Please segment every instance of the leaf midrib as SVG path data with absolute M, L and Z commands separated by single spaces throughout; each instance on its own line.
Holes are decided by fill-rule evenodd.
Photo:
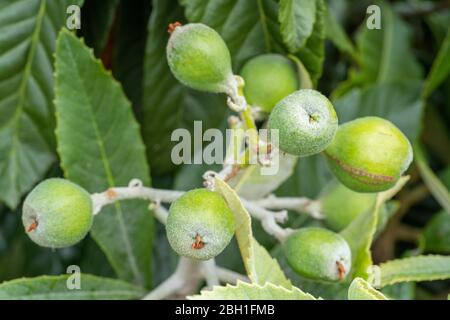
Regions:
M 104 172 L 108 181 L 109 187 L 115 187 L 115 182 L 111 168 L 100 132 L 98 125 L 96 121 L 94 112 L 92 107 L 92 103 L 83 82 L 79 69 L 75 68 L 83 90 L 82 94 L 88 104 L 89 113 L 93 127 L 96 140 L 99 150 L 103 166 Z M 123 217 L 123 214 L 120 202 L 116 202 L 114 205 L 116 214 L 118 220 L 122 238 L 124 242 L 131 270 L 138 283 L 143 283 L 142 275 L 139 272 L 137 265 L 136 259 L 133 253 L 130 241 L 127 235 L 126 229 Z M 69 44 L 68 51 L 76 67 L 77 63 Z M 93 56 L 91 57 L 98 63 Z M 110 256 L 110 261 L 113 261 Z
M 16 156 L 17 147 L 19 143 L 20 117 L 24 109 L 24 106 L 27 84 L 31 71 L 31 67 L 33 62 L 40 34 L 43 20 L 46 9 L 46 0 L 42 0 L 39 7 L 34 30 L 31 37 L 29 51 L 26 58 L 26 62 L 22 78 L 19 86 L 16 110 L 12 118 L 5 126 L 6 128 L 10 125 L 14 126 L 10 149 L 8 156 L 11 163 L 15 163 L 13 160 Z M 11 187 L 17 190 L 18 181 L 17 180 L 19 175 L 15 174 L 13 169 L 13 173 L 8 175 L 11 182 Z

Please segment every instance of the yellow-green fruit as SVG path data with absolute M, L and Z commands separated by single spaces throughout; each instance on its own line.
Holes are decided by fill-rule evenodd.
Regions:
M 268 125 L 270 130 L 278 130 L 279 141 L 278 148 L 287 153 L 298 156 L 309 156 L 323 151 L 331 142 L 335 134 L 338 127 L 338 119 L 333 106 L 329 100 L 323 95 L 317 91 L 310 89 L 301 89 L 289 95 L 279 102 L 277 104 L 270 115 Z M 276 140 L 271 139 L 276 145 Z
M 207 260 L 216 256 L 224 250 L 231 240 L 235 230 L 234 215 L 221 195 L 215 192 L 204 189 L 195 189 L 186 193 L 178 199 L 171 205 L 166 225 L 167 238 L 172 248 L 180 255 L 200 260 Z
M 339 181 L 352 190 L 360 192 L 378 192 L 391 188 L 409 166 L 413 157 L 412 147 L 405 135 L 395 126 L 390 122 L 384 119 L 376 117 L 365 117 L 351 121 L 340 126 L 332 143 L 325 151 L 330 168 Z
M 276 104 L 286 96 L 298 89 L 299 85 L 298 75 L 292 62 L 287 58 L 279 54 L 265 54 L 256 57 L 248 61 L 241 70 L 241 75 L 245 81 L 244 94 L 246 99 L 249 104 L 260 107 L 265 113 L 270 113 Z
M 192 23 L 181 26 L 177 26 L 173 31 L 169 39 L 167 46 L 167 58 L 169 66 L 174 76 L 185 85 L 198 90 L 219 93 L 219 92 L 230 93 L 230 83 L 233 83 L 234 79 L 231 66 L 231 60 L 229 51 L 225 43 L 219 34 L 213 29 L 203 24 L 197 23 Z
M 291 268 L 300 275 L 309 278 L 319 280 L 334 281 L 343 280 L 351 269 L 351 251 L 345 239 L 338 234 L 326 229 L 313 227 L 301 229 L 290 235 L 283 244 L 284 253 Z
M 54 178 L 43 181 L 39 184 L 29 193 L 24 202 L 22 212 L 22 221 L 26 232 L 31 239 L 40 246 L 54 248 L 58 248 L 70 246 L 75 244 L 84 238 L 91 228 L 93 221 L 93 211 L 91 198 L 88 192 L 81 187 L 67 180 L 58 178 Z
M 376 200 L 377 194 L 375 193 L 362 193 L 356 192 L 335 181 L 326 188 L 320 198 L 321 210 L 322 213 L 325 217 L 325 221 L 328 226 L 335 231 L 340 231 L 343 229 L 359 215 L 373 208 Z

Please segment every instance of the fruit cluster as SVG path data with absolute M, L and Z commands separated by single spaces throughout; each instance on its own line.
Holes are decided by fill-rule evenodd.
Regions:
M 314 89 L 303 89 L 294 63 L 284 56 L 277 54 L 265 54 L 249 60 L 242 68 L 241 75 L 245 83 L 242 93 L 250 106 L 259 108 L 268 118 L 267 124 L 269 129 L 279 131 L 278 149 L 299 158 L 321 153 L 326 157 L 330 168 L 341 184 L 336 183 L 321 196 L 322 209 L 329 227 L 339 232 L 360 214 L 374 205 L 377 192 L 390 189 L 407 169 L 412 160 L 412 149 L 408 140 L 398 128 L 388 121 L 377 117 L 365 117 L 340 125 L 333 105 L 324 95 Z M 84 189 L 64 179 L 49 179 L 38 185 L 27 197 L 23 207 L 23 222 L 26 232 L 33 241 L 42 246 L 56 248 L 73 245 L 82 239 L 90 229 L 93 222 L 93 213 L 91 197 Z M 167 237 L 172 248 L 180 255 L 207 261 L 221 253 L 231 240 L 236 228 L 234 216 L 227 203 L 218 193 L 205 189 L 196 189 L 186 193 L 171 205 L 166 226 Z M 238 91 L 236 78 L 232 71 L 231 56 L 226 44 L 217 32 L 203 24 L 189 24 L 182 26 L 177 24 L 173 29 L 167 45 L 167 56 L 168 64 L 174 76 L 185 85 L 198 90 L 233 95 Z M 284 252 L 292 269 L 303 276 L 319 280 L 337 281 L 345 278 L 351 267 L 351 251 L 345 239 L 335 232 L 322 228 L 303 228 L 291 234 L 283 243 Z M 347 199 L 347 205 L 342 205 L 342 199 Z

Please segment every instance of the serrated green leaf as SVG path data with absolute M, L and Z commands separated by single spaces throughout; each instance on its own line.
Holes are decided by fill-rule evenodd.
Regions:
M 229 285 L 222 287 L 214 287 L 212 291 L 203 290 L 200 295 L 196 295 L 188 297 L 189 300 L 317 300 L 309 294 L 303 292 L 299 289 L 294 287 L 287 289 L 281 286 L 278 286 L 268 282 L 262 286 L 254 283 L 251 284 L 240 281 L 239 280 L 236 286 Z
M 53 54 L 57 32 L 65 23 L 67 15 L 66 10 L 69 4 L 80 4 L 82 1 L 16 0 L 3 0 L 0 5 L 0 162 L 0 200 L 5 202 L 10 208 L 15 208 L 18 204 L 22 195 L 40 180 L 54 160 L 54 140 L 53 131 L 54 127 L 53 106 Z
M 169 23 L 182 20 L 182 11 L 175 0 L 153 0 L 153 11 L 149 22 L 147 43 L 144 61 L 144 76 L 143 117 L 143 133 L 149 159 L 153 172 L 159 174 L 166 173 L 174 169 L 175 165 L 171 159 L 171 151 L 176 142 L 171 142 L 171 135 L 174 130 L 184 128 L 193 133 L 194 120 L 202 121 L 203 132 L 209 128 L 220 126 L 228 111 L 226 105 L 226 99 L 224 95 L 205 93 L 192 90 L 184 86 L 175 79 L 170 71 L 166 58 L 166 46 L 169 35 L 166 30 Z M 201 139 L 202 137 L 193 136 L 194 139 Z
M 370 249 L 377 226 L 379 212 L 382 204 L 389 200 L 398 192 L 399 192 L 409 179 L 409 176 L 405 176 L 400 178 L 394 187 L 386 191 L 378 193 L 375 205 L 373 210 L 367 210 L 365 213 L 361 214 L 355 219 L 343 230 L 340 233 L 347 241 L 351 249 L 352 255 L 352 278 L 359 277 L 366 279 L 368 278 L 368 269 L 372 264 L 372 259 Z
M 67 178 L 82 186 L 91 193 L 101 191 L 114 186 L 127 185 L 132 178 L 140 178 L 146 186 L 150 183 L 149 170 L 145 157 L 145 151 L 136 121 L 133 116 L 131 107 L 119 85 L 95 58 L 90 50 L 70 32 L 62 30 L 58 38 L 56 56 L 56 95 L 58 152 L 61 158 L 61 165 Z M 119 277 L 138 284 L 149 286 L 151 278 L 151 247 L 153 235 L 153 218 L 144 202 L 131 201 L 117 203 L 104 209 L 95 219 L 91 234 L 105 253 Z
M 420 94 L 422 85 L 421 81 L 403 81 L 402 83 L 378 84 L 371 85 L 361 89 L 355 88 L 333 102 L 336 109 L 340 123 L 344 123 L 360 117 L 369 116 L 376 116 L 384 118 L 392 122 L 408 137 L 410 141 L 415 141 L 420 132 L 421 126 L 421 118 L 424 106 L 423 102 L 420 98 Z
M 387 300 L 389 299 L 380 292 L 375 289 L 367 282 L 361 278 L 355 278 L 352 282 L 349 288 L 348 293 L 348 299 L 351 300 Z
M 81 288 L 70 290 L 67 285 L 68 279 L 71 275 L 51 276 L 42 276 L 34 278 L 23 278 L 5 282 L 0 284 L 0 300 L 89 300 L 136 299 L 142 297 L 145 293 L 144 289 L 140 288 L 119 280 L 99 277 L 87 274 L 80 274 L 80 280 Z M 69 278 L 69 284 L 71 283 Z
M 445 211 L 450 212 L 450 192 L 433 172 L 429 167 L 426 160 L 421 146 L 417 142 L 414 146 L 415 161 L 418 167 L 424 182 L 434 197 L 444 209 Z
M 421 256 L 418 256 L 394 260 L 389 261 L 380 265 L 381 279 L 381 287 L 400 282 L 419 281 L 429 281 L 446 279 L 450 279 L 450 256 L 428 255 Z
M 83 6 L 81 17 L 81 34 L 85 40 L 86 44 L 94 49 L 96 56 L 100 56 L 107 42 L 109 33 L 114 19 L 119 0 L 111 0 L 107 1 L 86 1 Z
M 285 43 L 291 53 L 295 53 L 305 44 L 307 39 L 311 35 L 316 17 L 316 0 L 281 0 L 279 4 L 279 14 L 280 28 L 284 43 Z
M 434 61 L 430 72 L 426 79 L 422 94 L 422 97 L 426 99 L 448 76 L 450 71 L 450 27 L 449 27 L 445 38 Z
M 414 55 L 411 46 L 412 31 L 409 26 L 396 15 L 387 1 L 378 1 L 377 3 L 381 8 L 381 29 L 368 29 L 365 20 L 361 25 L 359 31 L 356 36 L 357 52 L 359 64 L 359 68 L 353 68 L 349 70 L 349 78 L 340 84 L 333 93 L 334 97 L 342 96 L 354 87 L 364 87 L 371 84 L 392 83 L 400 83 L 404 81 L 414 81 L 422 80 L 423 72 L 421 67 Z
M 267 250 L 263 247 L 253 238 L 250 215 L 244 207 L 235 191 L 223 181 L 215 177 L 214 181 L 216 191 L 224 197 L 234 214 L 236 226 L 235 234 L 247 274 L 253 283 L 263 285 L 268 282 L 288 288 L 292 287 L 291 282 L 286 278 L 277 261 L 271 257 Z
M 325 31 L 325 23 L 326 5 L 324 0 L 316 0 L 316 16 L 314 26 L 311 35 L 307 40 L 305 44 L 296 54 L 308 71 L 311 77 L 314 86 L 316 86 L 318 80 L 322 74 L 323 64 L 325 57 L 324 49 Z

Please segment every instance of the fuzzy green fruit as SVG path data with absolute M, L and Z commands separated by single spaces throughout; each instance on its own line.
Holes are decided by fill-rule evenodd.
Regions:
M 278 130 L 279 136 L 279 140 L 278 147 L 283 151 L 290 154 L 298 156 L 309 156 L 323 151 L 331 142 L 338 128 L 338 121 L 336 113 L 332 104 L 327 98 L 317 91 L 310 89 L 301 89 L 289 95 L 279 102 L 277 104 L 270 115 L 268 125 L 270 130 Z
M 359 192 L 377 192 L 386 190 L 392 187 L 411 163 L 413 156 L 411 144 L 402 132 L 390 122 L 381 118 L 375 117 L 364 117 L 352 121 L 340 126 L 334 140 L 331 144 L 325 151 L 330 168 L 341 183 L 353 190 Z
M 290 235 L 283 244 L 283 250 L 289 264 L 295 272 L 302 276 L 313 279 L 319 280 L 334 281 L 343 280 L 350 270 L 351 266 L 351 251 L 345 239 L 338 234 L 326 229 L 313 227 L 301 229 Z
M 169 214 L 166 225 L 167 238 L 172 248 L 180 255 L 200 260 L 207 260 L 216 256 L 224 250 L 231 240 L 235 230 L 234 215 L 221 195 L 215 192 L 204 189 L 196 189 L 188 192 L 175 201 L 170 207 Z
M 423 235 L 425 242 L 425 248 L 426 252 L 436 253 L 441 254 L 450 254 L 450 213 L 442 211 L 437 214 L 429 221 L 424 230 Z
M 203 24 L 197 23 L 192 23 L 181 26 L 177 26 L 173 31 L 169 39 L 167 46 L 167 58 L 170 69 L 176 78 L 185 85 L 198 90 L 218 93 L 221 92 L 230 94 L 230 84 L 234 79 L 231 66 L 231 59 L 229 51 L 225 43 L 219 34 L 211 28 Z
M 54 178 L 43 181 L 39 184 L 29 193 L 24 202 L 22 212 L 22 221 L 26 232 L 31 239 L 40 246 L 54 248 L 58 248 L 70 246 L 75 244 L 84 238 L 91 228 L 93 221 L 93 211 L 91 198 L 88 192 L 79 186 L 67 180 L 58 178 Z
M 246 99 L 249 104 L 260 107 L 264 112 L 269 113 L 279 101 L 291 93 L 298 89 L 299 85 L 298 75 L 292 62 L 287 58 L 279 54 L 265 54 L 256 57 L 248 61 L 241 70 L 241 75 L 245 81 L 244 94 Z
M 373 208 L 377 197 L 377 193 L 359 193 L 354 191 L 335 181 L 326 188 L 320 198 L 321 210 L 322 213 L 325 217 L 325 221 L 328 226 L 335 231 L 340 231 L 352 222 L 359 215 Z

